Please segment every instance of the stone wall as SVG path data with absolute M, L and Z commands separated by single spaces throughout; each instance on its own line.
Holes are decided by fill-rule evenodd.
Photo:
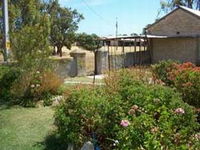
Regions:
M 200 47 L 197 45 L 200 45 L 200 40 L 197 38 L 169 38 L 165 39 L 152 39 L 152 59 L 153 63 L 156 63 L 162 60 L 172 59 L 173 60 L 177 60 L 183 62 L 187 62 L 198 63 L 200 56 Z
M 68 77 L 72 77 L 76 76 L 76 69 L 75 71 L 76 66 L 75 62 L 73 58 L 60 58 L 58 59 L 52 59 L 55 71 L 60 77 L 64 78 Z
M 200 18 L 190 13 L 179 8 L 172 13 L 162 19 L 153 25 L 148 29 L 148 34 L 157 35 L 165 35 L 172 36 L 179 35 L 183 36 L 187 35 L 197 36 L 195 35 L 200 35 Z
M 75 50 L 70 53 L 71 57 L 72 58 L 52 58 L 55 70 L 57 74 L 63 78 L 69 77 L 82 76 L 86 76 L 86 53 L 82 51 L 78 50 Z

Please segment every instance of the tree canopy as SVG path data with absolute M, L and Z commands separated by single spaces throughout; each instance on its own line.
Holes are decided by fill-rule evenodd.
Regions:
M 166 12 L 167 12 L 175 8 L 176 6 L 177 8 L 177 5 L 185 6 L 189 8 L 200 10 L 200 0 L 161 0 L 161 9 L 165 11 Z
M 20 33 L 27 34 L 35 32 L 35 34 L 41 34 L 45 40 L 48 39 L 48 43 L 50 43 L 53 47 L 57 47 L 59 53 L 62 57 L 62 47 L 65 46 L 70 49 L 75 40 L 75 32 L 78 28 L 78 24 L 84 17 L 76 11 L 69 8 L 65 8 L 60 6 L 57 0 L 20 0 L 8 0 L 9 18 L 9 22 L 11 38 L 11 47 L 19 50 L 21 46 L 16 44 L 18 43 L 22 45 L 23 40 L 27 39 L 20 35 Z M 0 17 L 0 36 L 1 40 L 3 39 L 2 34 L 3 36 L 3 18 L 1 10 Z M 27 41 L 33 42 L 40 38 L 33 39 L 28 38 Z M 38 27 L 42 30 L 34 30 Z M 2 10 L 2 0 L 0 4 Z M 44 23 L 44 18 L 48 22 Z M 36 35 L 31 34 L 32 38 Z M 17 38 L 24 38 L 22 40 Z M 30 48 L 26 50 L 28 50 L 32 51 Z M 35 44 L 41 45 L 36 42 Z M 46 43 L 45 45 L 44 47 L 47 47 Z M 19 40 L 21 42 L 16 42 Z M 41 46 L 40 47 L 41 50 Z
M 87 50 L 95 52 L 97 50 L 102 47 L 102 42 L 101 42 L 99 37 L 95 34 L 91 34 L 91 35 L 84 33 L 79 33 L 81 34 L 77 34 L 76 40 L 77 46 L 81 47 Z
M 73 10 L 70 8 L 64 8 L 59 5 L 58 0 L 51 0 L 47 6 L 47 11 L 50 17 L 51 22 L 51 26 L 50 41 L 52 45 L 53 46 L 57 48 L 57 53 L 61 55 L 59 56 L 62 56 L 62 47 L 66 46 L 69 49 L 71 49 L 72 42 L 73 44 L 75 40 L 75 32 L 78 28 L 78 24 L 83 18 L 83 16 L 76 11 L 78 10 Z

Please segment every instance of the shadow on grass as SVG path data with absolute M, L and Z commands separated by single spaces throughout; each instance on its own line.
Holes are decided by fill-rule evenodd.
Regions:
M 45 150 L 67 150 L 68 146 L 69 145 L 63 142 L 63 141 L 58 134 L 54 133 L 53 133 L 49 135 L 48 135 L 45 140 L 45 141 L 41 143 L 37 143 L 36 145 L 43 145 L 44 149 Z
M 0 99 L 0 110 L 8 109 L 13 105 L 9 103 L 11 102 L 7 102 Z

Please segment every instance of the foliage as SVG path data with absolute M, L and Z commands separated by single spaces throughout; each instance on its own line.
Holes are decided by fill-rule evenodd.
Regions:
M 122 88 L 120 91 L 125 99 L 130 102 L 132 102 L 132 106 L 129 105 L 129 109 L 126 109 L 128 114 L 124 119 L 128 120 L 130 124 L 128 127 L 122 127 L 117 136 L 119 141 L 119 146 L 117 149 L 152 149 L 170 149 L 181 148 L 185 147 L 187 149 L 197 147 L 198 141 L 189 141 L 193 138 L 187 135 L 195 135 L 199 129 L 199 125 L 196 120 L 194 113 L 191 107 L 183 103 L 179 97 L 172 89 L 159 86 L 153 86 L 147 87 L 139 85 L 131 85 L 127 87 L 123 84 Z M 181 114 L 176 113 L 176 110 L 180 108 L 183 109 L 185 113 Z
M 83 17 L 83 16 L 79 14 L 76 10 L 72 10 L 71 8 L 64 8 L 60 6 L 57 0 L 41 1 L 43 0 L 19 0 L 21 1 L 14 0 L 10 0 L 8 1 L 9 9 L 9 18 L 10 32 L 12 35 L 12 37 L 17 34 L 21 34 L 21 36 L 27 37 L 28 35 L 29 34 L 24 35 L 26 31 L 27 34 L 31 31 L 26 28 L 37 26 L 40 24 L 40 26 L 46 22 L 48 22 L 51 30 L 52 31 L 47 34 L 49 35 L 44 37 L 45 41 L 47 36 L 49 38 L 48 39 L 55 48 L 56 46 L 61 56 L 62 54 L 62 50 L 61 50 L 63 46 L 68 46 L 66 47 L 71 48 L 71 45 L 74 41 L 75 37 L 75 33 L 74 33 L 78 28 L 78 24 Z M 44 29 L 38 29 L 40 33 L 34 34 L 36 35 L 40 35 L 40 34 L 44 35 L 43 32 L 46 34 L 46 31 L 43 30 L 46 29 L 50 31 L 48 27 L 44 25 Z M 0 27 L 1 31 L 0 32 L 0 36 L 2 36 L 3 25 L 3 21 L 4 20 L 0 19 Z M 2 18 L 2 13 L 0 13 L 0 18 Z M 46 20 L 43 21 L 44 15 Z M 11 45 L 13 45 L 13 41 L 11 41 Z M 27 40 L 26 40 L 27 43 L 31 41 Z M 40 45 L 44 44 L 42 41 Z M 2 7 L 2 1 L 0 4 Z M 32 38 L 27 38 L 30 39 L 35 37 L 30 37 Z M 30 48 L 26 50 L 27 52 Z M 49 18 L 50 22 L 48 20 Z M 22 29 L 25 28 L 27 29 Z M 16 44 L 15 42 L 14 45 Z
M 163 82 L 167 85 L 171 85 L 172 83 L 171 79 L 169 79 L 169 73 L 173 70 L 175 69 L 175 65 L 177 62 L 170 60 L 166 60 L 168 61 L 160 61 L 158 64 L 152 65 L 152 70 L 154 78 L 155 79 L 161 80 Z
M 87 50 L 95 52 L 96 51 L 103 46 L 101 40 L 100 42 L 100 38 L 95 34 L 93 34 L 89 35 L 85 33 L 80 33 L 82 34 L 77 34 L 76 40 L 77 42 L 77 46 L 79 46 Z
M 75 32 L 78 28 L 78 24 L 83 18 L 83 16 L 76 11 L 78 10 L 73 10 L 70 8 L 65 8 L 61 7 L 57 0 L 51 0 L 47 5 L 47 12 L 49 13 L 51 22 L 51 27 L 50 40 L 51 44 L 55 47 L 57 47 L 57 53 L 61 55 L 59 56 L 62 56 L 62 47 L 66 46 L 69 49 L 71 49 L 71 45 L 74 43 L 75 39 Z
M 200 87 L 200 67 L 196 67 L 194 64 L 190 63 L 183 63 L 185 64 L 175 65 L 176 69 L 175 69 L 169 73 L 169 78 L 172 82 L 174 87 L 182 94 L 183 100 L 189 104 L 194 106 L 198 108 L 200 107 L 200 93 L 199 95 Z
M 195 66 L 194 64 L 188 62 L 188 63 L 179 64 L 168 61 L 164 62 L 160 62 L 160 63 L 153 66 L 152 68 L 155 78 L 163 81 L 166 85 L 171 85 L 169 86 L 174 87 L 178 90 L 177 91 L 181 93 L 183 100 L 189 104 L 194 106 L 198 108 L 199 106 L 200 108 L 200 100 L 199 102 L 200 97 L 199 93 L 200 87 L 200 68 Z
M 105 138 L 115 135 L 109 130 L 115 130 L 116 126 L 120 119 L 123 114 L 124 113 L 120 114 L 120 105 L 118 99 L 113 97 L 113 101 L 108 101 L 106 97 L 102 92 L 101 89 L 92 89 L 92 87 L 84 88 L 79 88 L 79 90 L 76 89 L 69 93 L 69 95 L 64 103 L 63 103 L 57 108 L 55 117 L 56 119 L 55 121 L 59 132 L 66 143 L 74 143 L 79 149 L 83 143 L 89 140 L 93 141 L 105 148 L 112 143 Z
M 49 99 L 50 99 L 52 95 L 56 95 L 57 93 L 58 88 L 60 87 L 63 82 L 62 81 L 57 75 L 49 71 L 43 71 L 45 70 L 39 71 L 40 70 L 36 71 L 36 70 L 32 72 L 25 72 L 21 75 L 19 79 L 14 82 L 11 89 L 12 96 L 19 100 L 18 103 L 25 106 L 33 105 L 39 100 L 44 100 L 46 104 L 49 104 L 50 103 Z M 19 86 L 20 84 L 20 88 Z
M 46 58 L 47 59 L 50 54 L 49 49 L 48 37 L 49 33 L 49 21 L 47 16 L 43 16 L 40 23 L 33 26 L 26 26 L 24 27 L 20 30 L 11 34 L 11 38 L 13 53 L 15 59 L 19 64 L 28 66 L 27 67 L 27 68 L 31 68 L 31 66 L 35 66 L 35 63 L 40 63 L 41 65 L 43 60 L 44 62 Z
M 192 107 L 184 103 L 179 96 L 173 89 L 157 85 L 153 85 L 145 84 L 139 81 L 137 81 L 127 72 L 124 70 L 116 73 L 117 77 L 113 79 L 108 78 L 105 87 L 94 88 L 92 87 L 86 88 L 82 87 L 68 92 L 66 99 L 56 110 L 55 121 L 59 132 L 66 143 L 72 143 L 78 146 L 78 149 L 86 141 L 90 140 L 101 147 L 101 149 L 122 149 L 126 150 L 135 149 L 173 149 L 177 148 L 194 149 L 198 147 L 199 139 L 194 138 L 198 134 L 200 127 L 196 120 L 196 117 Z M 115 84 L 112 89 L 109 90 L 108 83 Z
M 10 31 L 13 32 L 17 31 L 15 30 L 19 30 L 25 26 L 32 26 L 40 22 L 40 16 L 44 14 L 44 11 L 40 11 L 43 9 L 43 2 L 40 0 L 19 0 L 21 1 L 15 0 L 8 0 L 9 18 Z M 2 26 L 2 22 L 3 20 L 0 21 L 1 26 Z M 2 9 L 2 0 L 0 4 L 1 6 Z M 2 13 L 1 12 L 0 17 L 2 17 Z
M 21 73 L 19 69 L 20 68 L 18 68 L 14 66 L 15 67 L 4 66 L 0 66 L 0 101 L 5 101 L 9 102 L 11 99 L 11 95 L 10 90 L 12 86 L 12 83 L 19 78 L 19 77 Z
M 195 9 L 200 10 L 200 1 L 198 0 L 161 0 L 161 9 L 167 12 L 172 9 L 176 7 L 177 7 L 177 5 L 185 6 L 191 8 Z

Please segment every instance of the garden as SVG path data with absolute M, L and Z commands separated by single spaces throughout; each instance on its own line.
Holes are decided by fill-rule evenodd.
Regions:
M 73 82 L 75 83 L 84 81 L 87 83 L 94 80 L 80 77 L 75 82 L 74 78 L 67 81 L 58 75 L 55 70 L 56 66 L 50 57 L 53 55 L 57 57 L 63 57 L 62 48 L 66 47 L 70 50 L 74 43 L 96 54 L 97 50 L 102 46 L 98 36 L 94 35 L 80 34 L 76 34 L 79 23 L 84 17 L 75 10 L 68 8 L 61 7 L 57 1 L 24 0 L 16 1 L 9 1 L 10 25 L 10 37 L 12 50 L 7 60 L 5 52 L 0 44 L 0 51 L 4 56 L 5 63 L 0 64 L 0 150 L 77 150 L 90 148 L 96 150 L 200 150 L 200 68 L 191 63 L 181 63 L 170 60 L 160 62 L 151 66 L 140 66 L 125 69 L 110 71 L 106 74 L 104 79 L 96 80 L 98 84 L 67 84 Z M 2 30 L 0 30 L 0 36 L 2 36 Z
M 124 69 L 117 71 L 109 72 L 100 85 L 73 85 L 63 84 L 63 80 L 51 71 L 38 70 L 28 72 L 20 70 L 15 66 L 1 66 L 0 82 L 1 112 L 0 118 L 1 122 L 0 138 L 3 149 L 35 149 L 66 149 L 70 147 L 76 150 L 80 149 L 85 144 L 89 142 L 96 149 L 109 150 L 107 149 L 125 150 L 136 149 L 140 150 L 147 149 L 153 149 L 157 150 L 166 149 L 187 149 L 196 150 L 200 148 L 200 114 L 199 108 L 200 68 L 191 63 L 181 63 L 170 61 L 163 61 L 150 67 L 137 67 L 130 69 Z

